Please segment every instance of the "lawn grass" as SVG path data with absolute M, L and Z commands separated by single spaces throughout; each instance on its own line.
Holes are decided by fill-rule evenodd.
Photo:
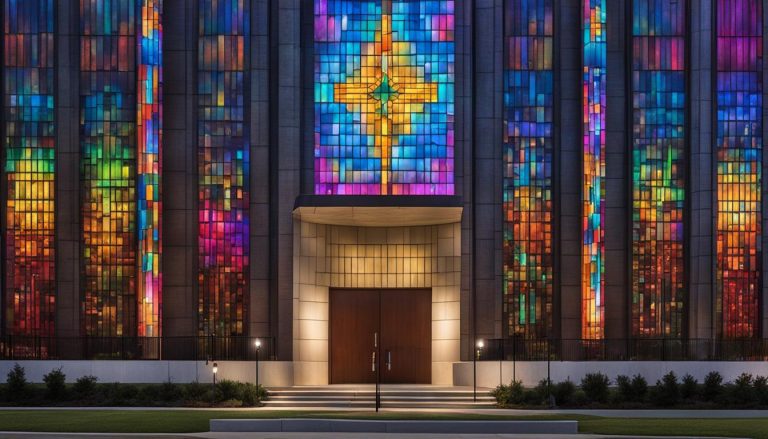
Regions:
M 287 418 L 292 417 L 350 419 L 371 419 L 494 420 L 570 419 L 579 421 L 579 432 L 586 433 L 620 435 L 668 435 L 746 437 L 758 439 L 768 439 L 768 418 L 746 419 L 653 419 L 611 418 L 577 415 L 547 415 L 525 416 L 483 415 L 450 413 L 354 412 L 306 411 L 215 410 L 181 410 L 150 410 L 0 410 L 0 431 L 74 432 L 107 433 L 185 433 L 209 431 L 209 419 L 238 418 Z

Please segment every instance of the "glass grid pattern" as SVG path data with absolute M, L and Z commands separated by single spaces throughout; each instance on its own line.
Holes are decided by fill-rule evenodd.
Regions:
M 5 168 L 7 188 L 5 251 L 5 333 L 11 335 L 53 336 L 55 323 L 54 187 L 55 171 L 54 82 L 54 0 L 3 0 L 3 66 L 4 71 L 2 121 L 5 126 Z
M 161 332 L 161 317 L 162 281 L 160 264 L 162 247 L 161 234 L 161 215 L 162 209 L 160 193 L 161 185 L 162 103 L 162 0 L 141 0 L 140 9 L 141 28 L 138 43 L 138 113 L 137 118 L 138 152 L 138 170 L 137 174 L 138 194 L 139 273 L 138 284 L 138 336 L 159 336 Z
M 725 339 L 759 337 L 759 313 L 758 309 L 761 280 L 762 199 L 763 131 L 762 95 L 763 91 L 763 8 L 761 0 L 718 0 L 716 14 L 716 73 L 717 77 L 716 146 L 717 209 L 716 226 L 717 248 L 717 292 L 718 334 Z
M 510 335 L 526 338 L 543 338 L 549 335 L 552 324 L 553 269 L 552 242 L 553 144 L 554 73 L 553 68 L 553 0 L 505 0 L 504 132 L 504 173 L 503 177 L 504 217 L 504 290 Z
M 453 195 L 454 185 L 454 0 L 314 0 L 314 19 L 315 181 L 315 194 L 356 195 Z
M 247 0 L 199 0 L 198 88 L 199 244 L 199 335 L 243 335 L 245 331 L 247 294 L 249 271 L 249 181 L 250 153 L 246 110 L 248 77 L 246 59 L 249 52 L 250 16 Z
M 605 119 L 606 111 L 606 57 L 607 53 L 606 32 L 606 0 L 582 0 L 583 63 L 582 94 L 583 103 L 582 216 L 582 258 L 581 265 L 582 313 L 582 337 L 586 339 L 600 339 L 604 337 L 604 261 L 605 245 L 604 241 L 605 195 L 605 157 L 606 135 Z
M 81 36 L 80 40 L 81 147 L 83 246 L 84 284 L 83 325 L 84 334 L 90 336 L 128 336 L 136 334 L 137 326 L 136 316 L 137 306 L 136 285 L 137 269 L 136 178 L 136 85 L 136 0 L 80 0 Z
M 685 66 L 686 9 L 685 0 L 634 0 L 632 8 L 632 124 L 632 330 L 634 336 L 665 337 L 679 337 L 683 336 L 684 276 L 684 224 L 686 179 L 685 112 L 686 107 L 685 96 L 686 81 Z

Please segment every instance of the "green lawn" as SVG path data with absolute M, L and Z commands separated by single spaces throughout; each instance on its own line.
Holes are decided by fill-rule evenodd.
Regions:
M 78 432 L 143 433 L 186 433 L 208 431 L 209 420 L 215 418 L 258 418 L 313 417 L 348 419 L 454 419 L 475 420 L 498 419 L 575 419 L 579 421 L 579 430 L 584 433 L 627 435 L 632 434 L 658 435 L 717 436 L 746 437 L 758 439 L 768 439 L 768 418 L 750 419 L 649 419 L 605 418 L 589 416 L 567 416 L 547 415 L 524 417 L 484 415 L 404 413 L 383 412 L 378 414 L 369 412 L 287 411 L 257 411 L 243 410 L 221 411 L 180 409 L 159 411 L 129 410 L 44 410 L 36 411 L 0 410 L 0 431 Z

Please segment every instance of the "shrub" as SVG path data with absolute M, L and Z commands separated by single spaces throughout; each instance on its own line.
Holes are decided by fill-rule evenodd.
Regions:
M 159 399 L 166 402 L 170 402 L 177 401 L 182 399 L 182 389 L 177 385 L 173 383 L 169 382 L 164 382 L 159 389 Z
M 632 388 L 631 381 L 629 377 L 625 375 L 619 375 L 616 379 L 616 384 L 619 397 L 622 401 L 634 401 L 634 393 Z
M 758 376 L 753 380 L 753 385 L 755 396 L 759 405 L 768 405 L 768 378 L 762 376 Z
M 139 388 L 135 385 L 116 383 L 109 383 L 102 386 L 103 398 L 110 404 L 115 406 L 130 405 L 135 403 L 135 401 L 139 396 Z
M 260 394 L 264 387 L 254 385 L 249 383 L 245 383 L 243 387 L 242 392 L 242 405 L 250 407 L 259 405 L 262 399 Z
M 499 385 L 490 393 L 496 400 L 498 405 L 502 406 L 506 406 L 514 404 L 521 404 L 524 399 L 524 390 L 521 381 L 514 381 L 509 385 Z
M 76 381 L 73 388 L 76 394 L 80 397 L 88 397 L 94 394 L 96 388 L 96 384 L 98 380 L 97 377 L 90 375 L 79 377 Z
M 51 399 L 56 400 L 63 398 L 66 392 L 66 375 L 62 372 L 61 368 L 53 370 L 44 376 L 43 380 L 46 386 L 46 396 Z
M 677 403 L 679 396 L 679 386 L 676 375 L 671 371 L 663 376 L 661 380 L 657 381 L 654 391 L 654 402 L 659 405 L 664 406 L 671 406 Z
M 610 380 L 607 376 L 601 373 L 593 373 L 585 375 L 581 382 L 581 388 L 590 402 L 598 402 L 603 403 L 608 401 Z
M 212 395 L 210 392 L 212 387 L 209 385 L 202 384 L 198 382 L 191 382 L 193 383 L 186 384 L 183 389 L 183 398 L 189 402 L 200 402 L 207 401 L 211 400 Z
M 553 387 L 552 391 L 555 398 L 556 403 L 560 405 L 568 405 L 574 403 L 574 398 L 576 391 L 576 387 L 574 383 L 568 379 L 568 380 L 558 383 Z
M 234 381 L 228 380 L 221 380 L 217 382 L 215 389 L 215 395 L 216 401 L 220 401 L 241 400 L 241 393 L 240 384 Z
M 142 386 L 138 390 L 137 399 L 141 401 L 142 404 L 147 405 L 157 405 L 160 398 L 160 387 L 155 384 L 151 384 Z
M 754 403 L 755 401 L 753 385 L 753 378 L 751 374 L 743 373 L 734 380 L 731 390 L 733 400 L 738 404 L 747 404 Z
M 541 379 L 537 385 L 534 390 L 536 391 L 539 401 L 546 401 L 549 397 L 552 392 L 553 394 L 553 386 L 550 380 L 546 379 Z
M 636 401 L 641 402 L 644 400 L 648 392 L 648 385 L 646 379 L 641 375 L 637 374 L 633 376 L 631 384 L 633 394 Z
M 24 367 L 23 369 L 17 362 L 12 369 L 8 372 L 7 376 L 6 385 L 7 385 L 6 389 L 8 393 L 8 399 L 12 401 L 18 401 L 24 399 L 28 396 L 28 383 L 26 379 Z
M 680 386 L 680 396 L 684 399 L 693 399 L 697 396 L 698 392 L 698 382 L 691 374 L 687 374 L 683 376 L 681 385 Z
M 723 379 L 720 373 L 714 371 L 707 374 L 703 383 L 702 394 L 705 401 L 715 402 L 718 397 L 722 394 L 724 388 L 722 383 Z

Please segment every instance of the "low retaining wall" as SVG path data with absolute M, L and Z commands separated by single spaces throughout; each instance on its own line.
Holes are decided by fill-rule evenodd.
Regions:
M 212 383 L 212 363 L 207 364 L 203 361 L 123 361 L 119 360 L 99 361 L 79 361 L 31 360 L 29 361 L 0 361 L 0 382 L 4 382 L 7 372 L 17 363 L 25 368 L 27 379 L 31 382 L 42 382 L 43 376 L 54 369 L 61 368 L 66 375 L 67 382 L 73 382 L 80 377 L 86 375 L 96 376 L 101 382 L 140 383 L 160 383 L 164 382 L 185 383 L 193 382 Z M 293 385 L 293 362 L 263 361 L 259 363 L 259 383 L 269 387 L 284 387 Z M 255 382 L 255 361 L 218 361 L 217 380 L 227 379 L 245 382 Z
M 531 421 L 487 421 L 413 420 L 351 420 L 329 419 L 211 419 L 210 424 L 210 432 L 306 432 L 317 433 L 322 432 L 351 433 L 398 433 L 402 434 L 413 433 L 453 434 L 578 434 L 578 421 L 535 420 Z
M 768 376 L 768 362 L 682 361 L 678 362 L 670 361 L 605 361 L 561 362 L 549 362 L 550 376 L 554 383 L 569 379 L 577 384 L 586 374 L 600 372 L 607 375 L 613 382 L 617 375 L 643 375 L 651 385 L 671 370 L 681 377 L 685 374 L 690 374 L 701 382 L 710 371 L 718 371 L 726 381 L 732 381 L 739 375 L 744 372 L 756 375 Z M 514 377 L 526 386 L 534 386 L 541 380 L 547 378 L 548 363 L 544 361 L 525 362 L 521 361 L 514 362 L 482 361 L 477 363 L 477 385 L 481 387 L 496 387 L 500 383 L 509 384 Z M 473 386 L 473 362 L 462 362 L 453 364 L 454 386 Z
M 158 383 L 167 382 L 186 383 L 196 381 L 209 384 L 212 380 L 211 362 L 207 366 L 204 361 L 123 361 L 119 360 L 97 361 L 84 361 L 28 360 L 24 361 L 0 361 L 0 383 L 4 381 L 9 370 L 17 363 L 25 368 L 27 379 L 32 382 L 42 382 L 43 376 L 54 369 L 61 368 L 70 383 L 85 375 L 95 375 L 101 382 L 141 383 Z M 680 377 L 688 372 L 702 382 L 707 373 L 718 370 L 726 381 L 731 381 L 744 372 L 768 377 L 768 362 L 723 362 L 701 361 L 677 362 L 645 361 L 607 362 L 550 362 L 551 379 L 555 382 L 571 379 L 577 384 L 586 373 L 602 372 L 614 380 L 617 375 L 643 375 L 651 385 L 669 371 L 673 371 Z M 505 362 L 483 361 L 477 363 L 478 387 L 496 387 L 500 382 L 509 384 L 514 377 L 530 387 L 547 377 L 547 362 Z M 269 387 L 289 387 L 294 385 L 294 375 L 293 362 L 275 361 L 264 361 L 259 363 L 259 378 L 261 383 Z M 255 361 L 219 361 L 217 379 L 227 379 L 245 382 L 255 382 Z M 453 384 L 457 386 L 473 386 L 473 362 L 459 362 L 453 364 Z

